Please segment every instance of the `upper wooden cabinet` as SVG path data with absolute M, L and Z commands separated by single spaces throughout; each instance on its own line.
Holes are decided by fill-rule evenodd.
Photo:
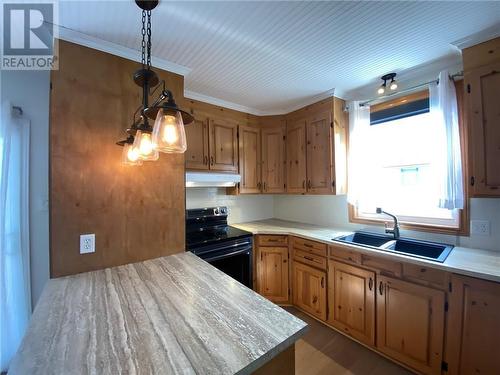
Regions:
M 500 367 L 500 348 L 498 341 L 500 330 L 499 312 L 500 308 L 500 284 L 467 277 L 452 275 L 452 291 L 450 296 L 449 317 L 447 333 L 447 341 L 446 360 L 448 364 L 448 374 L 453 375 L 480 374 L 498 374 Z
M 344 110 L 345 103 L 340 99 L 332 97 L 306 107 L 287 115 L 286 153 L 287 157 L 287 193 L 327 194 L 344 193 L 346 184 L 346 165 L 347 161 L 346 150 L 348 119 Z
M 470 144 L 472 151 L 471 189 L 474 195 L 483 196 L 500 196 L 500 107 L 499 103 L 500 91 L 500 60 L 498 63 L 476 69 L 465 74 L 466 96 L 468 104 L 470 139 Z
M 208 122 L 208 118 L 196 118 L 196 116 L 193 123 L 185 127 L 187 143 L 187 148 L 185 156 L 186 169 L 205 170 L 209 170 L 209 141 Z
M 298 120 L 287 122 L 286 141 L 286 166 L 287 192 L 292 193 L 306 193 L 307 168 L 306 161 L 306 122 L 303 118 Z
M 334 177 L 332 131 L 333 127 L 332 114 L 330 110 L 310 116 L 306 121 L 306 126 L 307 150 L 306 154 L 307 164 L 307 192 L 314 194 L 327 194 L 333 192 Z
M 239 144 L 239 168 L 241 177 L 240 188 L 240 193 L 259 193 L 261 190 L 261 146 L 260 129 L 241 125 L 239 127 L 239 136 L 238 140 Z
M 328 322 L 338 329 L 360 341 L 370 345 L 375 345 L 375 273 L 361 268 L 330 260 L 328 270 L 328 301 L 329 307 Z
M 285 128 L 282 126 L 269 128 L 263 127 L 261 131 L 262 159 L 262 193 L 281 193 L 285 192 Z
M 500 136 L 500 108 L 499 104 L 500 90 L 500 37 L 463 50 L 464 74 L 464 84 L 469 134 L 468 142 L 470 157 L 470 191 L 473 196 L 487 196 L 500 197 Z
M 217 120 L 211 119 L 209 121 L 209 151 L 210 159 L 209 161 L 211 170 L 229 172 L 238 172 L 238 143 L 237 139 L 238 125 L 230 121 L 218 119 Z
M 378 350 L 424 374 L 441 374 L 444 337 L 444 311 L 445 299 L 444 292 L 426 287 L 379 275 L 377 279 L 377 346 Z

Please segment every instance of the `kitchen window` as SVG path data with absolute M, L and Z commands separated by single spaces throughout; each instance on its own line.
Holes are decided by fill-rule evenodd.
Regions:
M 349 213 L 352 222 L 370 223 L 385 222 L 387 218 L 376 213 L 375 208 L 379 207 L 398 216 L 402 224 L 407 228 L 452 233 L 466 233 L 466 202 L 463 196 L 463 209 L 440 208 L 442 188 L 444 151 L 446 147 L 447 138 L 437 131 L 435 112 L 431 113 L 429 102 L 429 90 L 422 91 L 372 106 L 364 109 L 365 124 L 352 130 L 353 149 L 355 155 L 350 155 L 349 166 Z M 460 113 L 461 107 L 460 102 L 462 85 L 457 86 L 458 118 L 459 131 L 463 133 Z M 464 152 L 459 153 L 459 157 L 464 166 Z M 461 133 L 460 135 L 461 150 L 464 150 Z

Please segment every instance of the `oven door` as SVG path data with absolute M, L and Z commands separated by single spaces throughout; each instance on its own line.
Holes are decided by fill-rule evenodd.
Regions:
M 212 265 L 241 283 L 251 289 L 253 289 L 252 266 L 253 252 L 252 239 L 248 238 L 223 243 L 214 248 L 212 247 L 211 251 L 195 251 L 193 252 Z

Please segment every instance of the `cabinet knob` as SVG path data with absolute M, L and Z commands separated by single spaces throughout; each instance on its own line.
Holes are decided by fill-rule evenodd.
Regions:
M 383 295 L 383 285 L 382 281 L 380 281 L 379 286 L 379 294 L 382 295 Z
M 370 276 L 368 286 L 369 286 L 369 290 L 372 291 L 373 287 L 373 280 Z
M 213 167 L 214 164 L 214 159 L 212 155 L 210 158 L 210 162 Z

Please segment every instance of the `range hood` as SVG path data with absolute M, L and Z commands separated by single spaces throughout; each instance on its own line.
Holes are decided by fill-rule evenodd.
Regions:
M 186 181 L 185 185 L 187 188 L 206 187 L 233 187 L 242 180 L 239 174 L 210 173 L 204 172 L 186 172 Z

